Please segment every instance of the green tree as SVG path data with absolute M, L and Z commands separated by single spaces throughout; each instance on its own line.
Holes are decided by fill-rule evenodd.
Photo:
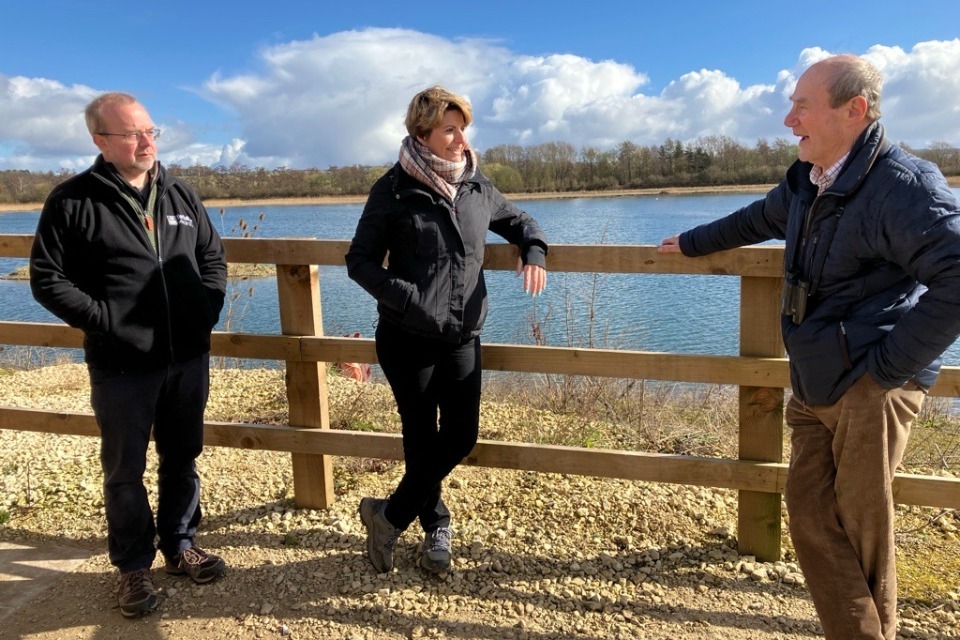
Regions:
M 483 172 L 500 191 L 506 193 L 517 193 L 523 191 L 523 179 L 519 171 L 514 167 L 493 162 L 486 164 L 482 167 Z

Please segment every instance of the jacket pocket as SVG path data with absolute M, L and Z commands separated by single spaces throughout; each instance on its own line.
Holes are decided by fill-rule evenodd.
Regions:
M 98 310 L 95 318 L 90 318 L 90 322 L 85 326 L 80 327 L 85 333 L 91 336 L 104 337 L 110 334 L 111 328 L 110 317 L 111 317 L 109 304 L 104 300 L 95 300 L 94 302 Z
M 403 313 L 402 320 L 403 326 L 418 333 L 436 334 L 438 330 L 431 303 L 434 298 L 430 295 L 430 291 L 417 287 L 412 293 Z
M 839 346 L 845 369 L 849 371 L 853 368 L 853 366 L 849 351 L 847 340 L 846 330 L 842 321 L 838 323 L 838 334 Z
M 845 345 L 841 342 L 841 334 L 838 324 L 834 321 L 823 321 L 807 320 L 785 336 L 785 343 L 789 355 L 792 383 L 804 402 L 811 405 L 825 405 L 834 403 L 836 393 L 846 386 L 847 380 L 852 374 L 850 358 Z

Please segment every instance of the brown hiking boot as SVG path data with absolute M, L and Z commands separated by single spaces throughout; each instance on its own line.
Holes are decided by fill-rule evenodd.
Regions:
M 120 581 L 117 594 L 119 608 L 121 613 L 124 617 L 131 618 L 141 616 L 155 609 L 157 605 L 157 593 L 153 582 L 151 570 L 147 568 L 121 573 Z
M 169 575 L 187 575 L 197 584 L 204 584 L 214 580 L 225 572 L 225 563 L 221 557 L 207 552 L 195 545 L 186 549 L 174 560 L 167 559 L 165 569 Z

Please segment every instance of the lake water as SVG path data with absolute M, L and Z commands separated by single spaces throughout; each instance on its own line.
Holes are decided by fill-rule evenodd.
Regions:
M 547 291 L 535 300 L 522 292 L 520 281 L 512 272 L 487 272 L 491 309 L 483 335 L 485 342 L 533 343 L 532 323 L 539 322 L 549 345 L 622 348 L 651 351 L 735 355 L 738 351 L 739 278 L 716 276 L 549 273 Z M 539 221 L 551 242 L 569 244 L 657 244 L 661 239 L 726 214 L 754 200 L 762 194 L 741 194 L 644 196 L 515 201 Z M 231 207 L 223 212 L 213 207 L 209 212 L 224 237 L 239 235 L 233 229 L 240 219 L 257 226 L 254 237 L 312 237 L 326 239 L 349 239 L 353 234 L 363 204 Z M 347 277 L 344 267 L 320 267 L 324 330 L 329 336 L 356 332 L 372 337 L 376 315 L 374 300 Z M 272 277 L 230 285 L 236 297 L 230 314 L 232 330 L 262 333 L 280 333 L 276 286 Z M 56 321 L 32 299 L 27 282 L 0 280 L 0 321 Z M 34 233 L 38 212 L 0 214 L 0 233 Z M 0 273 L 6 274 L 24 264 L 26 260 L 0 259 Z M 960 347 L 956 343 L 945 355 L 946 364 L 960 365 Z M 490 242 L 503 240 L 491 235 Z

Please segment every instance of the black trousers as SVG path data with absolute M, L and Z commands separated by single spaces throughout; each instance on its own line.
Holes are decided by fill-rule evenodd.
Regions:
M 479 337 L 460 344 L 450 344 L 413 335 L 382 320 L 376 329 L 376 346 L 379 363 L 394 393 L 402 425 L 405 473 L 389 500 L 384 514 L 394 526 L 404 531 L 417 518 L 425 532 L 449 526 L 450 515 L 441 497 L 442 482 L 473 448 L 478 438 L 481 383 L 481 354 Z
M 130 372 L 88 367 L 91 381 L 91 402 L 101 433 L 101 459 L 104 475 L 104 500 L 107 522 L 109 560 L 123 572 L 150 567 L 156 555 L 155 538 L 159 536 L 159 548 L 166 558 L 173 558 L 192 544 L 201 517 L 199 481 L 195 461 L 202 451 L 203 435 L 203 416 L 209 390 L 209 356 L 204 355 L 189 361 L 154 370 Z M 159 461 L 157 518 L 155 522 L 143 480 L 152 426 Z

